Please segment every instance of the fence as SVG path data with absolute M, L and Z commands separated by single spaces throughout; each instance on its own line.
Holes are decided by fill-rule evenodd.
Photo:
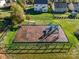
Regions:
M 6 35 L 8 31 L 9 26 L 5 27 L 5 28 L 0 37 L 0 42 L 4 40 L 4 38 Z
M 79 17 L 68 17 L 58 16 L 54 16 L 55 19 L 79 19 Z

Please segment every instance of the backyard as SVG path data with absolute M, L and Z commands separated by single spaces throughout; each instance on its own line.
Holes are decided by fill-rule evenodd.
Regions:
M 15 59 L 20 59 L 18 58 L 23 59 L 53 59 L 51 58 L 55 59 L 59 59 L 57 58 L 64 59 L 78 59 L 79 57 L 78 58 L 79 52 L 79 43 L 77 38 L 75 37 L 74 32 L 78 29 L 79 25 L 79 19 L 56 19 L 54 18 L 54 14 L 50 13 L 43 13 L 39 14 L 28 14 L 28 16 L 32 16 L 31 17 L 30 21 L 35 21 L 36 24 L 43 25 L 48 25 L 49 23 L 53 24 L 57 24 L 61 25 L 69 40 L 69 42 L 73 44 L 73 46 L 68 53 L 57 53 L 59 54 L 55 53 L 47 54 L 41 54 L 43 55 L 39 54 L 35 55 L 37 54 L 21 54 L 23 55 L 17 54 L 18 55 L 14 54 L 15 55 L 9 54 L 6 56 L 10 57 L 12 59 L 12 58 Z M 0 43 L 7 44 L 12 44 L 13 38 L 15 37 L 17 30 L 15 31 L 8 31 L 7 35 L 5 36 L 3 41 Z M 1 19 L 0 20 L 5 17 L 10 16 L 10 13 L 6 11 L 5 12 L 1 11 L 0 12 L 1 14 L 0 15 Z M 24 23 L 26 24 L 28 22 L 27 19 Z M 57 56 L 59 57 L 56 57 Z
M 58 24 L 62 26 L 63 28 L 63 29 L 68 37 L 70 42 L 74 44 L 72 45 L 76 45 L 78 43 L 78 39 L 74 36 L 74 32 L 78 29 L 79 25 L 79 20 L 77 19 L 55 19 L 53 18 L 53 14 L 47 13 L 41 13 L 43 14 L 33 15 L 28 15 L 31 16 L 31 21 L 35 21 L 35 23 L 41 25 L 42 23 L 42 25 L 51 23 L 54 24 Z M 14 34 L 9 34 L 12 35 Z M 11 30 L 11 32 L 12 32 L 12 31 Z M 7 37 L 10 38 L 8 40 L 11 38 Z M 5 42 L 5 44 L 6 44 L 6 43 Z
M 43 14 L 35 15 L 29 15 L 31 16 L 31 20 L 36 22 L 38 24 L 47 24 L 51 23 L 54 24 L 52 23 L 61 25 L 67 36 L 70 42 L 71 43 L 72 43 L 74 47 L 72 48 L 71 49 L 68 53 L 58 53 L 44 54 L 18 54 L 17 55 L 15 54 L 13 55 L 11 54 L 7 56 L 11 56 L 15 59 L 20 59 L 18 58 L 23 59 L 23 58 L 26 59 L 24 58 L 29 59 L 59 59 L 57 58 L 64 59 L 78 59 L 79 57 L 78 58 L 79 52 L 79 48 L 78 39 L 74 36 L 74 32 L 75 32 L 77 28 L 78 30 L 79 24 L 79 20 L 77 19 L 53 19 L 53 15 L 49 13 L 41 13 Z

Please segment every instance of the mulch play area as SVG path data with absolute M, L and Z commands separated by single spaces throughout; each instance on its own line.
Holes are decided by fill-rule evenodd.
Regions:
M 21 26 L 21 28 L 18 30 L 15 38 L 13 42 L 19 42 L 19 43 L 23 43 L 23 42 L 68 42 L 68 39 L 64 32 L 63 29 L 61 28 L 61 26 L 58 26 L 59 32 L 56 31 L 52 32 L 50 35 L 47 34 L 47 36 L 45 37 L 43 32 L 45 29 L 48 28 L 49 26 Z M 42 38 L 41 37 L 42 37 Z M 41 38 L 41 39 L 40 39 Z

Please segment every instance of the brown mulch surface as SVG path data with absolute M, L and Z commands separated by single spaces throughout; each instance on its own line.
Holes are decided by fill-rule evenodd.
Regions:
M 22 26 L 18 31 L 15 38 L 14 42 L 38 42 L 40 37 L 43 35 L 43 30 L 44 30 L 49 26 Z M 47 42 L 68 42 L 68 40 L 64 32 L 60 26 L 59 27 L 59 34 L 57 33 L 53 33 L 45 39 L 42 41 Z M 57 37 L 58 37 L 58 38 L 57 39 Z

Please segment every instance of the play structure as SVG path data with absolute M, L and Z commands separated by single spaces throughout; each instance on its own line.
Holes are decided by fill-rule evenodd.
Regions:
M 68 40 L 63 30 L 60 26 L 56 25 L 52 24 L 54 25 L 40 26 L 42 25 L 30 26 L 22 26 L 18 31 L 15 38 L 14 42 L 20 42 L 18 43 L 23 42 L 27 42 L 25 43 L 30 42 L 68 42 Z
M 46 38 L 55 32 L 58 34 L 59 34 L 58 31 L 59 33 L 58 25 L 49 25 L 49 27 L 48 27 L 44 30 L 43 31 L 43 35 L 38 39 L 42 40 L 46 39 Z M 58 38 L 58 35 L 55 37 Z

